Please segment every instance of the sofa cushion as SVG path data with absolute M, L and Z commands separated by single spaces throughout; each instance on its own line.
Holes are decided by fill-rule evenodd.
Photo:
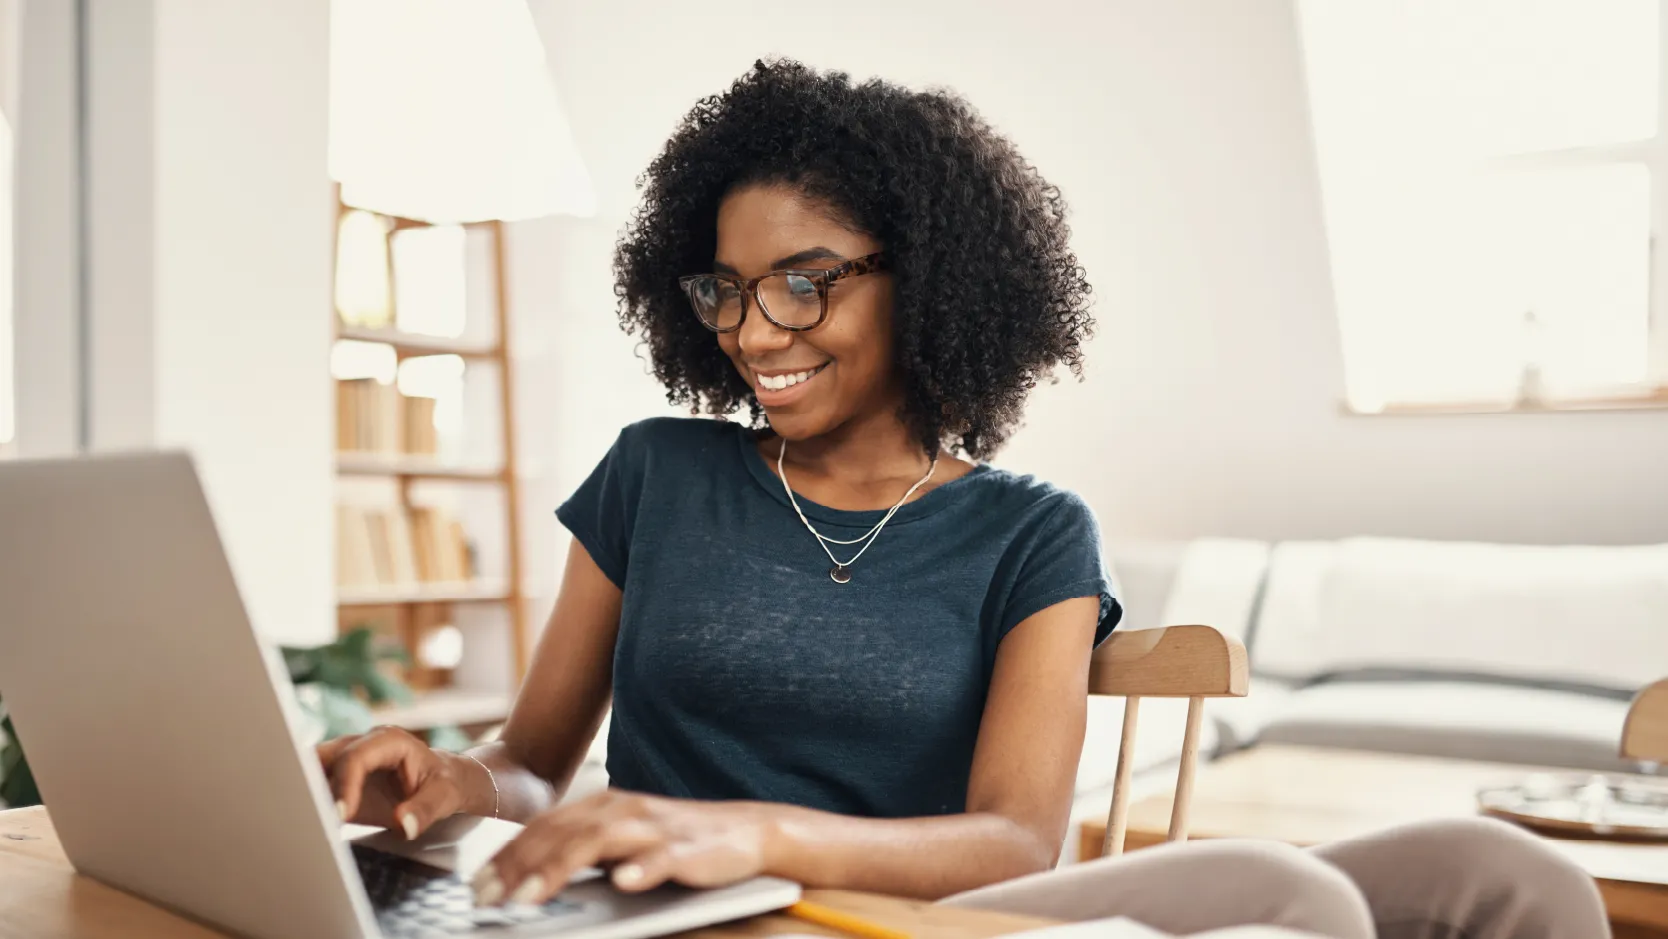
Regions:
M 1577 683 L 1628 692 L 1662 676 L 1668 650 L 1668 546 L 1541 546 L 1351 537 L 1328 549 L 1305 546 L 1277 548 L 1267 604 L 1259 623 L 1253 664 L 1266 673 L 1295 677 L 1369 669 L 1392 668 Z
M 1257 732 L 1258 741 L 1398 752 L 1432 756 L 1614 771 L 1634 767 L 1619 757 L 1619 744 L 1628 701 L 1572 692 L 1474 682 L 1388 681 L 1330 681 L 1282 695 Z
M 1263 675 L 1254 675 L 1250 678 L 1248 693 L 1245 697 L 1212 698 L 1206 701 L 1207 716 L 1216 727 L 1219 739 L 1219 750 L 1224 753 L 1245 748 L 1255 743 L 1264 727 L 1277 716 L 1285 705 L 1287 698 L 1296 693 L 1298 686 L 1294 683 Z
M 1158 625 L 1205 624 L 1244 642 L 1269 561 L 1270 545 L 1264 541 L 1224 538 L 1199 538 L 1189 543 L 1181 558 Z
M 1263 592 L 1247 640 L 1249 665 L 1253 673 L 1291 680 L 1311 678 L 1324 667 L 1325 659 L 1319 653 L 1322 638 L 1318 606 L 1321 590 L 1338 550 L 1338 543 L 1331 541 L 1286 541 L 1271 547 Z
M 1125 631 L 1163 626 L 1162 614 L 1187 548 L 1187 541 L 1109 541 L 1106 547 L 1110 569 L 1124 613 L 1118 628 Z

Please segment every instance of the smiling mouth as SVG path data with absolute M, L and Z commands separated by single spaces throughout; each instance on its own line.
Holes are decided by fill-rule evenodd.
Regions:
M 782 391 L 801 383 L 809 380 L 826 368 L 829 363 L 825 363 L 815 368 L 793 373 L 777 375 L 765 375 L 755 373 L 756 381 L 761 389 L 772 391 Z

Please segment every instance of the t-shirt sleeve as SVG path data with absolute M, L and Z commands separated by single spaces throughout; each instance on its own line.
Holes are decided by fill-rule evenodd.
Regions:
M 626 427 L 587 477 L 556 511 L 558 519 L 583 546 L 606 576 L 617 586 L 624 589 L 631 545 L 643 486 L 645 458 L 636 428 Z
M 1093 510 L 1078 496 L 1066 492 L 1039 528 L 1020 567 L 1001 620 L 1001 638 L 1031 615 L 1068 599 L 1094 596 L 1100 600 L 1094 643 L 1097 647 L 1113 632 L 1123 613 L 1104 552 L 1100 529 Z

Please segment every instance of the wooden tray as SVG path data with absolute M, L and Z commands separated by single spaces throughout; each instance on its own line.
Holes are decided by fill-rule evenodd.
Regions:
M 1535 774 L 1516 784 L 1483 788 L 1477 792 L 1478 808 L 1483 814 L 1504 819 L 1551 835 L 1668 842 L 1668 777 L 1659 783 L 1588 773 Z

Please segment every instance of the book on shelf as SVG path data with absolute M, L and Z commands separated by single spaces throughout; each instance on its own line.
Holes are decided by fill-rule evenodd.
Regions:
M 337 508 L 337 587 L 360 589 L 418 589 L 431 584 L 460 584 L 478 580 L 479 572 L 474 553 L 461 522 L 442 509 L 419 505 L 406 510 L 398 506 L 379 507 L 339 504 Z
M 436 402 L 434 398 L 401 394 L 397 385 L 370 378 L 337 379 L 337 448 L 338 452 L 396 454 L 432 456 L 439 451 L 439 443 L 435 423 Z

